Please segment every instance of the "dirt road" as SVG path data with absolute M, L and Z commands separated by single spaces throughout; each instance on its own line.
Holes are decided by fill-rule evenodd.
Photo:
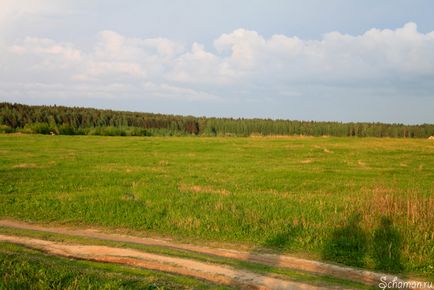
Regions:
M 148 253 L 132 249 L 103 246 L 72 244 L 68 244 L 32 238 L 0 234 L 0 241 L 18 244 L 31 248 L 40 250 L 55 255 L 101 262 L 106 262 L 131 265 L 148 269 L 163 271 L 182 275 L 186 275 L 207 280 L 215 283 L 236 286 L 243 288 L 262 289 L 323 289 L 311 285 L 279 279 L 233 268 L 228 266 L 214 264 L 196 261 L 195 260 Z
M 247 271 L 235 269 L 225 265 L 211 264 L 188 259 L 153 254 L 131 249 L 100 246 L 78 245 L 64 244 L 55 242 L 8 235 L 1 235 L 0 240 L 11 242 L 38 249 L 52 254 L 98 261 L 112 262 L 133 265 L 141 267 L 192 276 L 212 281 L 217 283 L 247 287 L 271 289 L 294 289 L 313 288 L 313 286 L 262 275 Z M 102 232 L 92 229 L 70 229 L 62 227 L 48 227 L 8 220 L 0 220 L 0 226 L 29 230 L 112 241 L 132 243 L 150 246 L 155 246 L 180 250 L 215 256 L 247 261 L 278 267 L 287 268 L 359 282 L 372 285 L 378 285 L 380 278 L 386 276 L 388 280 L 395 277 L 389 275 L 329 264 L 282 255 L 255 253 L 218 248 L 214 248 L 175 242 L 169 240 L 148 238 Z

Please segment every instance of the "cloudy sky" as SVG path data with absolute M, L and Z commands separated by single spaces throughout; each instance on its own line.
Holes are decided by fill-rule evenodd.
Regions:
M 202 116 L 253 117 L 317 120 L 397 122 L 404 123 L 434 123 L 434 1 L 428 0 L 326 0 L 281 1 L 275 0 L 144 0 L 106 1 L 78 0 L 0 0 L 0 101 L 16 102 L 30 104 L 56 104 Z

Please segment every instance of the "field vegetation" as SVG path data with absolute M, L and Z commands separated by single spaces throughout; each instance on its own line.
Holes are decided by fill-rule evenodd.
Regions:
M 149 235 L 158 234 L 204 244 L 211 242 L 243 244 L 252 250 L 266 248 L 282 252 L 376 270 L 434 277 L 434 193 L 433 189 L 434 145 L 431 140 L 403 139 L 294 137 L 290 138 L 256 137 L 245 138 L 149 137 L 52 136 L 4 134 L 0 136 L 0 204 L 0 216 L 35 222 L 90 226 L 129 230 Z

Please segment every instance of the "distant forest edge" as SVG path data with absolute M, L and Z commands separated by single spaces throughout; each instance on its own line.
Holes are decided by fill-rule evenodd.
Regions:
M 134 112 L 106 110 L 89 108 L 57 106 L 32 106 L 20 104 L 0 103 L 0 132 L 5 133 L 21 132 L 28 133 L 74 135 L 142 136 L 175 136 L 190 135 L 213 136 L 240 136 L 263 135 L 286 135 L 331 136 L 380 137 L 425 138 L 434 135 L 434 124 L 411 125 L 376 123 L 350 123 L 284 120 L 260 119 L 245 119 L 197 117 Z

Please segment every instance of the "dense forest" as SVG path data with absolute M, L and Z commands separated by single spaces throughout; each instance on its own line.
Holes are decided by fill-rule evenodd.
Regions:
M 75 135 L 104 135 L 137 136 L 173 136 L 188 135 L 221 136 L 279 135 L 302 135 L 321 136 L 326 135 L 337 136 L 425 138 L 434 135 L 434 124 L 410 125 L 399 124 L 323 122 L 262 119 L 245 119 L 196 117 L 133 112 L 107 110 L 88 108 L 56 106 L 32 106 L 20 104 L 0 103 L 0 132 L 7 133 L 17 132 L 28 133 Z

